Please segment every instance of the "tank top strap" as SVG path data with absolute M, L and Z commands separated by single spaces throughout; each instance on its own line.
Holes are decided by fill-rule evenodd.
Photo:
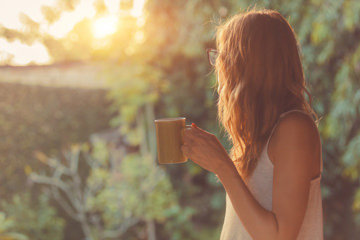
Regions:
M 285 112 L 281 114 L 280 115 L 278 119 L 274 125 L 269 136 L 267 140 L 266 147 L 267 150 L 268 146 L 268 145 L 271 138 L 281 118 L 292 112 L 299 112 L 303 113 L 307 115 L 313 120 L 313 119 L 309 113 L 303 110 L 294 109 Z M 321 152 L 320 169 L 320 173 L 322 173 L 323 169 L 322 153 Z
M 307 112 L 303 110 L 295 109 L 291 110 L 285 112 L 280 115 L 280 118 L 292 112 L 296 112 L 295 111 L 303 113 L 311 117 L 311 115 Z

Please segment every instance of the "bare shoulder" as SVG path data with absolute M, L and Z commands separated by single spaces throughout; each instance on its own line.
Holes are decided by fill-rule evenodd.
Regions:
M 274 138 L 278 140 L 286 140 L 290 138 L 295 137 L 300 140 L 305 140 L 310 143 L 314 144 L 318 142 L 319 138 L 319 133 L 316 125 L 312 118 L 308 115 L 304 113 L 294 111 L 287 114 L 280 119 L 278 125 L 275 130 L 274 134 Z
M 274 166 L 273 173 L 273 196 L 272 208 L 274 213 L 278 220 L 280 226 L 282 225 L 284 236 L 287 235 L 286 239 L 295 239 L 304 218 L 310 193 L 311 181 L 319 176 L 320 172 L 321 154 L 321 146 L 320 139 L 316 125 L 310 116 L 304 113 L 294 111 L 286 114 L 281 117 L 270 140 L 268 147 L 268 155 Z
M 316 125 L 310 116 L 304 113 L 294 111 L 283 116 L 280 120 L 269 142 L 268 153 L 273 164 L 279 168 L 289 168 L 289 170 L 293 168 L 302 169 L 310 174 L 312 178 L 316 177 L 320 172 L 321 145 L 319 133 Z

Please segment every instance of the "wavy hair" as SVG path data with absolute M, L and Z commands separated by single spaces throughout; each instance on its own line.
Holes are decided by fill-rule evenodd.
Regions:
M 297 41 L 293 29 L 283 16 L 279 12 L 272 10 L 251 10 L 236 15 L 217 28 L 216 43 L 218 51 L 215 67 L 217 75 L 217 91 L 219 96 L 217 103 L 219 120 L 224 127 L 232 144 L 230 155 L 239 173 L 245 180 L 251 175 L 257 164 L 257 160 L 279 117 L 283 112 L 294 109 L 304 110 L 318 119 L 311 106 L 311 96 L 306 87 Z M 304 97 L 306 93 L 310 102 Z

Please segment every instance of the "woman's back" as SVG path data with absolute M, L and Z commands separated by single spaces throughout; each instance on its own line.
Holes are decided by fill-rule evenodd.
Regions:
M 323 227 L 322 202 L 320 185 L 322 166 L 322 160 L 320 155 L 320 175 L 315 178 L 310 182 L 309 197 L 304 219 L 299 232 L 297 239 L 302 240 L 323 240 Z M 270 211 L 272 210 L 273 178 L 274 166 L 268 155 L 268 145 L 272 134 L 270 136 L 260 155 L 259 160 L 255 169 L 248 181 L 247 185 L 250 191 L 261 206 Z M 227 194 L 226 199 L 226 210 L 224 223 L 220 239 L 223 240 L 243 240 L 252 239 L 239 219 Z M 302 112 L 298 110 L 292 110 L 281 115 L 280 118 L 291 112 L 297 111 Z M 273 133 L 277 125 L 276 123 L 272 131 Z

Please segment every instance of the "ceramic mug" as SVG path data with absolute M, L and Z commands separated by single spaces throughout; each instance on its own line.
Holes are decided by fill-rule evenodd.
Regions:
M 191 125 L 185 125 L 186 117 L 178 117 L 176 118 L 163 118 L 155 120 L 156 130 L 157 143 L 158 161 L 161 164 L 170 164 L 183 163 L 188 160 L 181 150 L 181 146 L 183 143 L 183 129 L 187 128 L 191 128 Z

